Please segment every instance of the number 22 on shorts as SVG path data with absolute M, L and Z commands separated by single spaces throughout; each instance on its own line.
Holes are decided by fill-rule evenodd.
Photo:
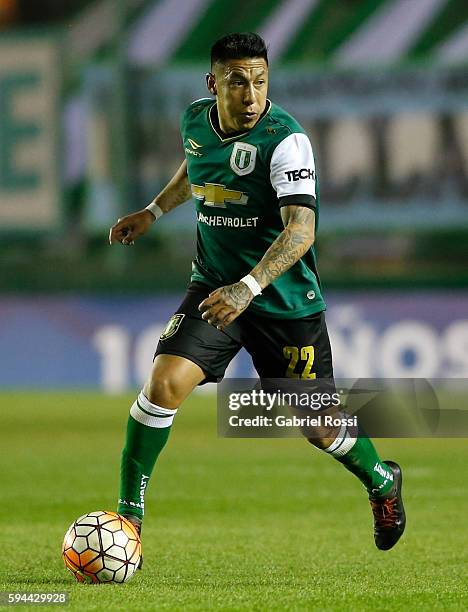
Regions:
M 293 346 L 287 346 L 283 347 L 283 354 L 285 358 L 290 360 L 286 370 L 285 376 L 288 378 L 303 379 L 316 379 L 316 373 L 311 372 L 315 355 L 314 346 L 310 345 L 308 346 L 299 347 Z M 294 371 L 299 360 L 299 354 L 301 360 L 306 361 L 303 371 L 301 373 Z

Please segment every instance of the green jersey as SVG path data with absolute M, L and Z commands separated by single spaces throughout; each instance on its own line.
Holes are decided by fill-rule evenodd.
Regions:
M 216 102 L 211 99 L 201 99 L 192 103 L 182 116 L 181 130 L 187 161 L 189 182 L 196 203 L 197 223 L 197 256 L 193 263 L 192 280 L 202 282 L 213 288 L 235 283 L 252 270 L 284 228 L 279 208 L 290 203 L 314 208 L 318 220 L 318 199 L 314 162 L 310 141 L 299 124 L 284 110 L 268 101 L 264 115 L 250 131 L 226 138 L 215 127 Z M 252 300 L 249 309 L 255 313 L 274 318 L 300 318 L 325 309 L 316 268 L 315 254 L 313 246 L 301 259 Z

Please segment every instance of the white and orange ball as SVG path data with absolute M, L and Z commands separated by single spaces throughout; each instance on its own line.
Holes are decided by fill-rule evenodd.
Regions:
M 65 535 L 62 550 L 63 557 L 66 568 L 72 572 L 78 582 L 99 583 L 123 583 L 130 579 L 139 565 L 141 554 L 141 545 L 140 538 L 134 526 L 124 517 L 114 512 L 102 511 L 95 511 L 82 516 L 72 523 Z

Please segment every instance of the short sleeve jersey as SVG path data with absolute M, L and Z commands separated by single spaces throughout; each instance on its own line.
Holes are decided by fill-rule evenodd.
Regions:
M 181 130 L 192 194 L 196 204 L 197 224 L 197 255 L 192 268 L 192 280 L 200 281 L 213 288 L 237 282 L 252 270 L 284 228 L 280 210 L 282 206 L 298 204 L 315 210 L 316 226 L 318 222 L 319 199 L 313 154 L 309 139 L 298 122 L 280 107 L 268 101 L 264 114 L 251 130 L 231 137 L 222 136 L 215 126 L 216 103 L 211 99 L 202 99 L 192 103 L 182 116 Z M 272 318 L 300 318 L 325 310 L 317 271 L 315 254 L 313 246 L 303 257 L 253 299 L 249 307 L 252 312 Z

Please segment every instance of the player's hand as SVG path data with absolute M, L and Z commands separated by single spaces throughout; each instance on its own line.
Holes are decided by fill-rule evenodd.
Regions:
M 117 223 L 110 228 L 109 237 L 109 244 L 113 244 L 115 242 L 119 242 L 124 245 L 133 245 L 136 239 L 148 231 L 155 219 L 154 215 L 147 209 L 142 210 L 118 219 Z
M 222 330 L 234 320 L 248 307 L 254 296 L 246 284 L 242 282 L 238 282 L 233 284 L 219 288 L 214 291 L 204 300 L 199 304 L 199 310 L 203 313 L 202 318 L 219 329 Z

